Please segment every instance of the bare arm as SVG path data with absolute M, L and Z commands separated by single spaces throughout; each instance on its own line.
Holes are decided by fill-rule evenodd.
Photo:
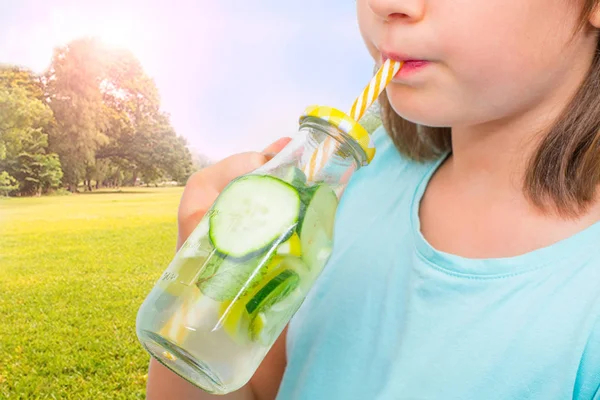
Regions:
M 213 399 L 234 400 L 258 400 L 253 394 L 249 384 L 241 389 L 225 396 L 221 396 L 211 395 L 194 386 L 181 378 L 152 358 L 150 362 L 147 387 L 147 400 L 175 400 L 179 399 L 192 400 L 209 400 Z
M 179 399 L 192 400 L 274 400 L 276 396 L 286 366 L 285 347 L 285 340 L 286 328 L 269 352 L 250 382 L 239 390 L 224 396 L 211 395 L 192 385 L 162 365 L 152 358 L 148 375 L 147 394 L 147 400 L 175 400 Z
M 268 400 L 275 399 L 284 371 L 286 363 L 285 346 L 286 328 L 269 352 L 250 382 L 239 390 L 224 396 L 211 395 L 196 387 L 184 380 L 152 358 L 149 367 L 147 387 L 147 400 L 169 400 L 173 399 L 198 400 Z M 259 167 L 266 161 L 266 157 L 260 153 L 249 152 L 235 155 L 227 158 L 212 166 L 208 167 L 192 176 L 186 186 L 179 206 L 178 219 L 178 231 L 177 250 L 183 244 L 215 200 L 222 189 L 234 178 Z M 280 151 L 289 140 L 287 138 L 276 142 L 263 151 L 265 153 L 272 153 Z

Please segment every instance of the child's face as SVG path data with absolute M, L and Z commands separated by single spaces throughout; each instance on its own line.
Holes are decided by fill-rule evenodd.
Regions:
M 455 127 L 479 124 L 518 116 L 542 104 L 552 107 L 565 99 L 581 81 L 591 61 L 596 45 L 596 35 L 589 30 L 579 32 L 571 42 L 578 23 L 583 4 L 581 0 L 357 0 L 359 26 L 369 51 L 378 64 L 382 62 L 382 53 L 394 54 L 410 59 L 430 61 L 425 67 L 415 68 L 416 64 L 409 64 L 405 74 L 396 78 L 388 87 L 388 96 L 395 111 L 408 120 L 425 125 Z

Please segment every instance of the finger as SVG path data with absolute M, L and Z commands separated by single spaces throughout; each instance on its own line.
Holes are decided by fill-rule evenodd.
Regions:
M 195 176 L 192 176 L 185 187 L 179 204 L 177 220 L 178 220 L 178 226 L 177 249 L 179 249 L 201 220 L 218 196 L 219 192 L 209 185 L 194 181 Z
M 281 151 L 292 139 L 289 137 L 284 137 L 279 139 L 272 143 L 263 150 L 263 153 L 277 153 Z
M 268 153 L 276 153 L 280 151 L 291 141 L 291 138 L 285 137 L 274 142 L 265 148 L 262 153 L 256 152 L 247 152 L 235 154 L 224 159 L 218 163 L 208 167 L 203 170 L 206 181 L 210 182 L 217 191 L 221 192 L 231 180 L 237 177 L 250 172 L 258 168 L 268 161 L 269 158 Z
M 205 181 L 218 191 L 222 191 L 232 179 L 248 173 L 260 167 L 267 161 L 265 155 L 259 152 L 246 152 L 233 155 L 223 159 L 217 163 L 204 169 L 202 175 Z

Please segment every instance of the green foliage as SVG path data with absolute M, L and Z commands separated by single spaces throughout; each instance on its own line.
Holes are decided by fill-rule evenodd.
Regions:
M 52 110 L 40 99 L 42 91 L 39 87 L 39 82 L 30 72 L 13 67 L 0 69 L 0 168 L 3 178 L 0 184 L 0 191 L 7 193 L 15 191 L 21 194 L 40 194 L 59 186 L 62 173 L 60 163 L 56 154 L 47 152 L 48 144 L 48 136 L 45 132 L 53 119 Z
M 107 108 L 108 126 L 107 134 L 109 138 L 108 143 L 97 152 L 97 159 L 127 160 L 130 169 L 133 173 L 132 179 L 139 177 L 146 183 L 154 183 L 160 180 L 169 179 L 184 182 L 192 171 L 191 155 L 183 138 L 178 136 L 172 127 L 167 114 L 160 112 L 158 92 L 152 80 L 145 75 L 139 63 L 129 52 L 120 51 L 113 54 L 113 60 L 103 83 L 104 102 Z
M 8 88 L 0 86 L 0 142 L 2 150 L 0 153 L 0 160 L 5 160 L 16 156 L 23 149 L 23 142 L 29 139 L 34 132 L 41 132 L 48 124 L 52 118 L 52 111 L 41 101 L 31 96 L 29 92 L 25 89 L 20 87 L 12 88 Z M 0 70 L 0 77 L 3 71 Z
M 176 133 L 170 122 L 169 116 L 160 110 L 160 97 L 154 81 L 146 75 L 139 61 L 127 50 L 109 49 L 96 39 L 82 38 L 55 49 L 50 66 L 41 77 L 23 68 L 12 66 L 0 66 L 0 171 L 6 173 L 0 190 L 22 195 L 36 195 L 47 193 L 63 185 L 75 192 L 82 180 L 88 190 L 104 186 L 134 185 L 140 180 L 146 183 L 155 183 L 166 180 L 175 180 L 183 184 L 195 169 L 186 141 Z M 9 176 L 18 182 L 17 188 L 14 183 Z
M 24 89 L 27 93 L 27 95 L 39 100 L 44 100 L 44 85 L 41 78 L 29 70 L 21 67 L 9 65 L 0 65 L 0 87 L 8 90 L 12 90 L 18 88 Z
M 47 82 L 46 93 L 56 120 L 50 135 L 50 148 L 59 155 L 63 169 L 65 183 L 72 189 L 76 188 L 79 181 L 84 178 L 86 166 L 94 163 L 96 149 L 107 141 L 104 131 L 105 127 L 105 117 L 103 101 L 100 85 L 103 78 L 106 60 L 104 56 L 105 51 L 100 42 L 92 39 L 78 39 L 60 48 L 55 49 L 51 65 L 44 78 Z
M 0 199 L 0 256 L 0 313 L 2 320 L 0 336 L 0 399 L 144 399 L 149 357 L 136 338 L 135 321 L 138 308 L 174 255 L 177 207 L 183 188 L 134 188 L 121 193 L 100 190 L 94 193 L 55 197 Z
M 1 193 L 6 196 L 7 195 L 12 191 L 16 190 L 19 186 L 16 180 L 16 179 L 11 176 L 5 171 L 1 171 L 0 174 L 0 193 Z
M 33 154 L 23 152 L 19 157 L 19 163 L 20 165 L 19 172 L 16 176 L 20 183 L 20 193 L 28 195 L 47 193 L 52 189 L 59 188 L 63 174 L 60 165 L 60 160 L 56 154 Z

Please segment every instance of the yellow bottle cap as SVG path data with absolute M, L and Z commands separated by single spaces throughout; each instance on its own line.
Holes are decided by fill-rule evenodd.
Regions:
M 365 153 L 367 157 L 367 163 L 371 162 L 375 154 L 375 146 L 374 146 L 370 136 L 364 127 L 345 113 L 332 107 L 314 105 L 306 108 L 303 114 L 300 118 L 300 124 L 308 117 L 313 117 L 321 119 L 328 122 L 350 136 L 358 143 Z

